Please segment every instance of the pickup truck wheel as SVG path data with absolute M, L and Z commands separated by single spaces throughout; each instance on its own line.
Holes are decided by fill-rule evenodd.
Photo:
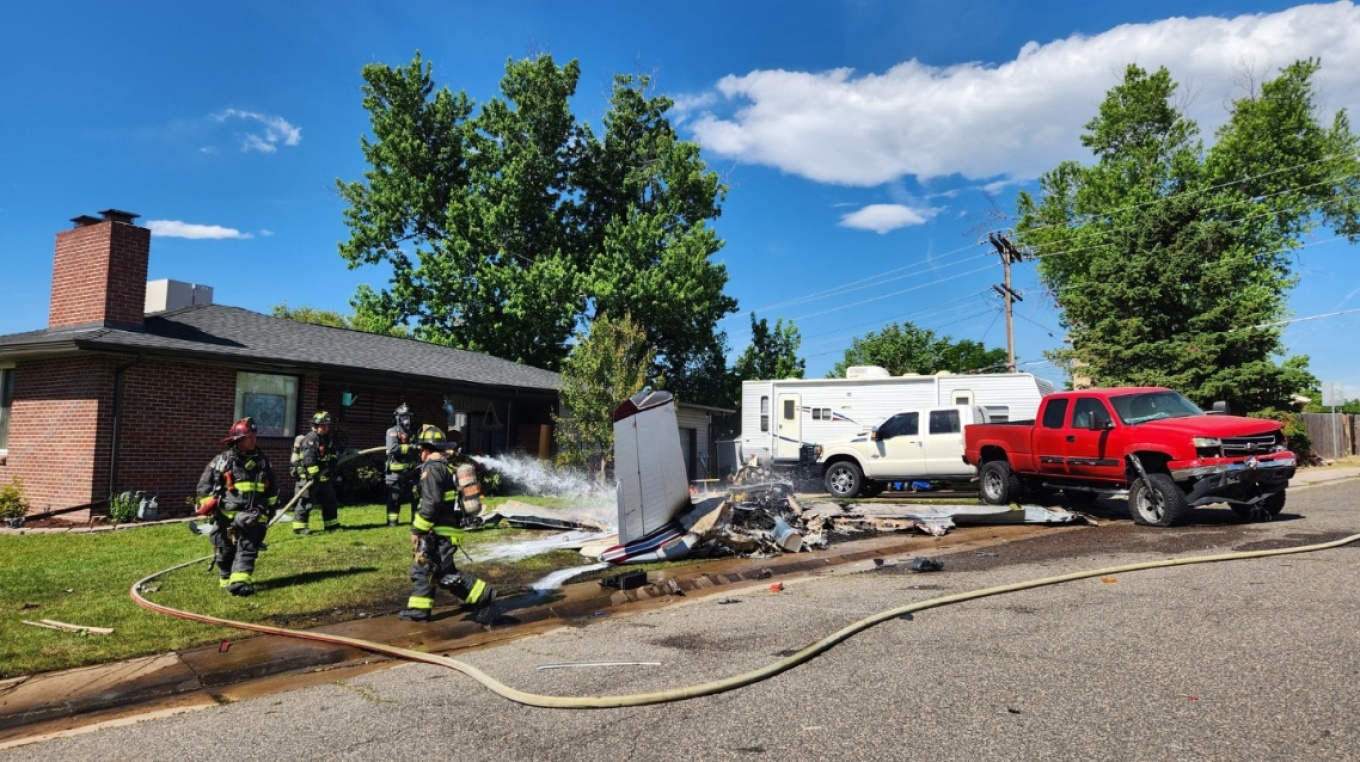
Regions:
M 858 495 L 863 487 L 864 481 L 863 475 L 859 467 L 853 461 L 838 461 L 827 468 L 825 473 L 824 482 L 827 492 L 835 498 L 852 498 Z
M 1237 504 L 1230 505 L 1231 509 L 1241 518 L 1248 521 L 1255 521 L 1268 520 L 1276 516 L 1283 510 L 1286 500 L 1286 490 L 1279 490 L 1267 496 L 1255 505 L 1249 506 Z
M 1022 490 L 1020 480 L 1012 471 L 1007 461 L 1003 460 L 992 460 L 984 464 L 980 471 L 980 495 L 983 502 L 992 505 L 1006 505 L 1017 500 Z
M 1167 527 L 1180 523 L 1187 518 L 1191 508 L 1182 492 L 1169 475 L 1161 473 L 1151 473 L 1145 478 L 1135 480 L 1129 492 L 1128 500 L 1131 518 L 1138 524 Z

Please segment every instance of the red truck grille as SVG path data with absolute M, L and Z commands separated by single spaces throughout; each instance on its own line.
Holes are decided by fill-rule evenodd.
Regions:
M 1263 454 L 1273 452 L 1279 441 L 1279 435 L 1274 433 L 1260 435 L 1237 437 L 1225 437 L 1221 439 L 1224 456 L 1231 457 Z

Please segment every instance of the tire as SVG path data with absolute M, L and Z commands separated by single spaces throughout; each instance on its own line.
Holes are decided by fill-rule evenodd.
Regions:
M 1267 521 L 1276 516 L 1283 510 L 1286 500 L 1286 491 L 1282 489 L 1267 496 L 1257 504 L 1250 506 L 1235 504 L 1229 505 L 1233 512 L 1245 521 Z
M 827 491 L 833 498 L 844 499 L 856 497 L 864 486 L 864 480 L 863 473 L 855 462 L 847 460 L 838 461 L 827 467 L 824 478 L 824 484 Z
M 1134 481 L 1128 496 L 1129 509 L 1132 520 L 1137 524 L 1166 527 L 1173 526 L 1186 520 L 1191 510 L 1184 494 L 1168 474 L 1153 473 Z
M 1020 480 L 1012 471 L 1006 460 L 991 460 L 982 466 L 979 476 L 980 485 L 979 490 L 981 500 L 986 504 L 997 505 L 1007 505 L 1018 500 L 1022 491 Z

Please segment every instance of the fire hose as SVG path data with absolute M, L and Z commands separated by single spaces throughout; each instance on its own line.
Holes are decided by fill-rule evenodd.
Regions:
M 1360 533 L 1329 542 L 1288 548 L 1168 559 L 1087 570 L 938 597 L 890 609 L 859 620 L 784 658 L 752 671 L 711 682 L 656 692 L 607 696 L 561 696 L 530 693 L 508 686 L 474 666 L 453 658 L 356 638 L 235 621 L 174 609 L 147 601 L 140 593 L 142 586 L 161 575 L 205 560 L 200 558 L 153 573 L 133 584 L 129 595 L 141 606 L 162 613 L 191 620 L 251 631 L 352 647 L 411 661 L 446 667 L 466 675 L 497 695 L 523 705 L 547 708 L 607 708 L 652 705 L 718 694 L 756 683 L 785 672 L 812 659 L 853 636 L 877 625 L 912 613 L 978 599 L 1095 577 L 1102 577 L 1150 569 L 1248 559 L 1312 552 L 1340 547 L 1360 540 Z

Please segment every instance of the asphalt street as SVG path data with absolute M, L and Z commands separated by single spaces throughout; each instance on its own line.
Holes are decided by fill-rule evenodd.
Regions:
M 1064 583 L 930 610 L 880 624 L 802 666 L 751 686 L 709 697 L 640 708 L 579 710 L 531 708 L 505 700 L 458 672 L 427 665 L 401 665 L 310 687 L 96 729 L 1 751 L 4 760 L 419 760 L 687 760 L 1337 760 L 1360 759 L 1360 656 L 1356 633 L 1360 563 L 1360 543 L 1298 555 L 1148 570 Z M 1167 530 L 1132 526 L 1118 501 L 1102 502 L 1100 527 L 1055 527 L 1036 538 L 980 550 L 949 552 L 951 534 L 938 542 L 941 572 L 912 573 L 909 557 L 850 565 L 771 590 L 774 579 L 633 614 L 617 615 L 457 656 L 516 688 L 536 693 L 589 696 L 659 691 L 715 680 L 761 667 L 864 617 L 914 601 L 1071 572 L 1160 559 L 1313 544 L 1360 533 L 1360 479 L 1294 490 L 1279 521 L 1241 524 L 1224 508 L 1196 510 L 1193 524 Z M 542 664 L 660 662 L 648 665 L 537 669 Z

